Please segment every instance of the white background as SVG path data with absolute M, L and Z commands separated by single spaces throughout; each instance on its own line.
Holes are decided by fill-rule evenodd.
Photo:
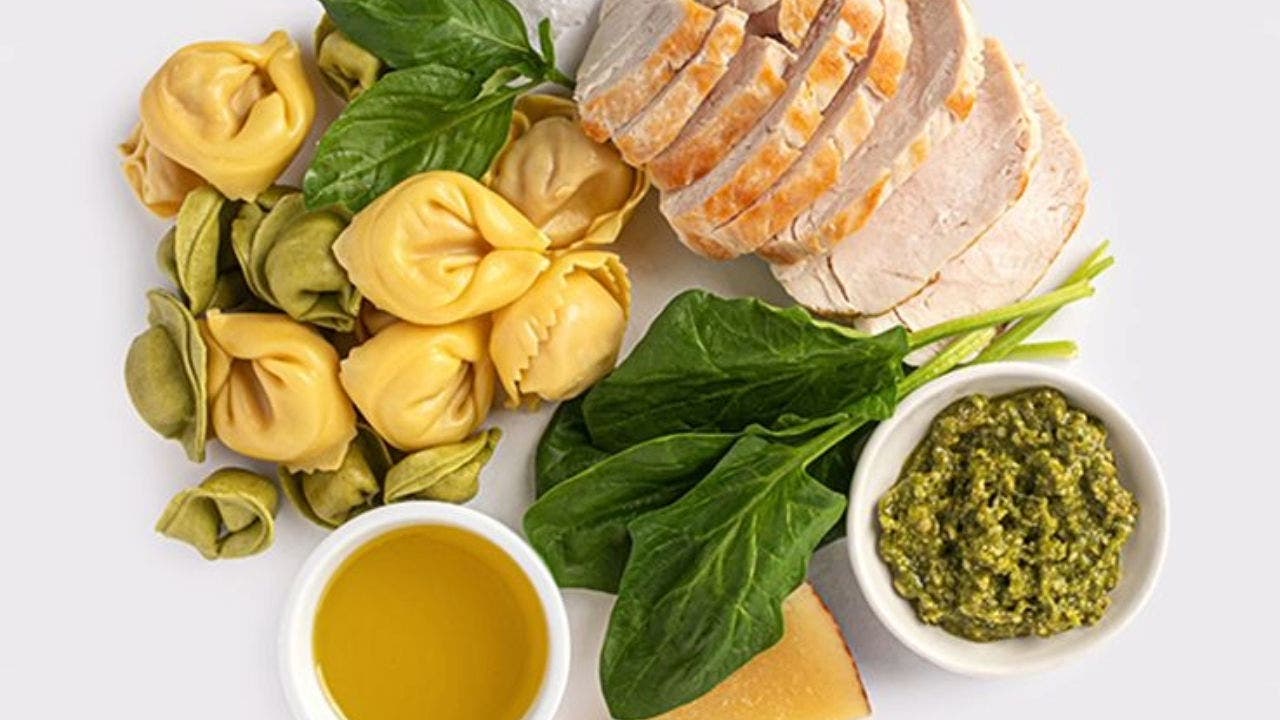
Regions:
M 1280 502 L 1277 310 L 1280 5 L 1272 0 L 1203 2 L 976 0 L 982 30 L 1000 36 L 1046 85 L 1084 144 L 1096 181 L 1091 214 L 1071 253 L 1075 258 L 1102 237 L 1114 237 L 1121 266 L 1101 282 L 1101 297 L 1068 313 L 1053 334 L 1080 339 L 1086 355 L 1071 368 L 1111 392 L 1144 428 L 1166 467 L 1173 505 L 1173 534 L 1166 571 L 1151 604 L 1124 635 L 1082 662 L 1040 677 L 996 682 L 963 679 L 934 669 L 897 644 L 872 618 L 856 590 L 841 547 L 820 554 L 814 571 L 854 645 L 880 718 L 1280 718 L 1278 531 Z M 0 347 L 3 414 L 0 540 L 0 714 L 5 717 L 283 720 L 287 713 L 276 676 L 276 623 L 291 576 L 323 534 L 284 510 L 275 549 L 254 560 L 209 565 L 189 549 L 154 535 L 150 527 L 171 495 L 206 472 L 184 464 L 179 447 L 154 438 L 129 407 L 120 370 L 129 339 L 144 327 L 144 290 L 160 281 L 151 254 L 165 227 L 136 205 L 120 175 L 112 146 L 128 134 L 144 81 L 173 49 L 194 40 L 223 37 L 258 40 L 279 25 L 305 39 L 320 10 L 312 0 L 36 2 L 7 3 L 0 41 L 0 258 L 6 314 Z M 762 266 L 752 260 L 721 266 L 692 258 L 650 218 L 634 224 L 620 247 L 638 282 L 634 338 L 675 289 L 698 284 L 725 293 L 779 295 Z M 496 418 L 509 433 L 475 506 L 516 527 L 531 495 L 530 451 L 546 416 Z M 605 719 L 594 675 L 594 658 L 610 604 L 601 596 L 572 592 L 568 594 L 579 657 L 562 719 Z

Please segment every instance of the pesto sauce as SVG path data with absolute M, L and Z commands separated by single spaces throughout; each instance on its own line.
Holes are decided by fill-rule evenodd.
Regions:
M 1109 595 L 1121 578 L 1121 550 L 1133 532 L 1140 511 L 1135 497 L 1121 484 L 1104 425 L 1069 404 L 1061 392 L 1045 388 L 997 398 L 970 396 L 955 403 L 937 417 L 928 435 L 908 461 L 897 484 L 879 502 L 879 554 L 892 571 L 896 592 L 911 602 L 922 621 L 969 640 L 984 642 L 1027 636 L 1047 637 L 1100 621 L 1110 605 Z

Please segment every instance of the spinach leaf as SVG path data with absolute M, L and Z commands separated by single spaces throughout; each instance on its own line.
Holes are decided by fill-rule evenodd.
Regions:
M 517 89 L 507 88 L 478 99 L 459 102 L 459 98 L 475 98 L 480 85 L 470 74 L 442 66 L 430 65 L 389 73 L 356 99 L 327 130 L 303 182 L 308 208 L 341 207 L 354 214 L 406 178 L 428 170 L 455 170 L 478 178 L 488 170 L 491 160 L 507 141 Z
M 772 431 L 757 426 L 740 433 L 684 433 L 657 438 L 612 455 L 589 446 L 580 415 L 580 400 L 562 406 L 545 434 L 539 452 L 539 498 L 528 510 L 523 521 L 527 537 L 548 565 L 560 586 L 592 589 L 615 594 L 631 549 L 628 523 L 648 512 L 664 508 L 678 500 L 706 476 L 743 435 L 750 434 L 792 444 L 799 443 L 845 419 L 844 414 Z M 814 463 L 837 482 L 849 463 L 827 457 L 840 455 L 838 447 Z M 569 477 L 558 476 L 572 467 L 578 467 Z M 842 478 L 847 492 L 848 476 Z
M 833 491 L 847 497 L 851 488 L 851 481 L 863 448 L 877 424 L 870 423 L 861 428 L 816 460 L 807 470 L 814 478 Z M 845 537 L 847 530 L 846 519 L 842 517 L 823 539 L 820 546 L 824 547 Z
M 612 716 L 625 720 L 657 716 L 703 696 L 751 659 L 778 642 L 783 634 L 782 602 L 805 578 L 809 560 L 820 541 L 845 510 L 845 498 L 820 484 L 806 470 L 813 460 L 870 420 L 887 418 L 895 408 L 896 390 L 891 387 L 860 401 L 846 421 L 802 444 L 792 445 L 752 434 L 744 435 L 706 478 L 672 506 L 643 515 L 629 526 L 634 546 L 621 583 L 601 658 L 601 680 Z
M 610 453 L 594 447 L 582 413 L 582 397 L 561 403 L 540 439 L 537 449 L 535 462 L 536 474 L 536 494 L 540 498 L 565 481 L 609 457 Z
M 543 59 L 530 47 L 525 23 L 518 10 L 507 0 L 321 0 L 326 10 L 341 30 L 355 42 L 396 68 L 407 68 L 441 64 L 485 79 L 504 66 L 525 66 L 529 76 L 541 76 Z
M 593 440 L 601 448 L 615 451 L 655 437 L 684 432 L 737 432 L 753 424 L 772 425 L 785 415 L 814 418 L 827 416 L 901 379 L 901 361 L 908 351 L 907 336 L 900 328 L 871 339 L 817 320 L 802 308 L 778 309 L 755 299 L 722 299 L 701 291 L 690 291 L 671 302 L 627 360 L 589 393 L 582 408 Z
M 689 433 L 653 439 L 603 460 L 555 486 L 530 507 L 524 518 L 525 535 L 547 564 L 561 587 L 584 588 L 616 593 L 631 547 L 627 524 L 646 512 L 664 508 L 678 500 L 712 470 L 738 438 L 738 435 Z

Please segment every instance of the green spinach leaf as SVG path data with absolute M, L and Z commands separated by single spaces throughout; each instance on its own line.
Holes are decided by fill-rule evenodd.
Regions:
M 524 528 L 531 544 L 544 559 L 561 587 L 584 588 L 616 593 L 631 547 L 627 524 L 647 512 L 664 508 L 678 500 L 708 474 L 737 440 L 738 435 L 689 433 L 658 438 L 608 457 L 555 486 L 530 507 L 524 518 Z
M 480 84 L 469 74 L 443 66 L 431 65 L 390 73 L 357 98 L 325 133 L 303 185 L 309 208 L 341 207 L 354 214 L 406 178 L 427 170 L 453 170 L 479 178 L 487 171 L 493 157 L 507 141 L 517 89 L 507 88 L 477 99 L 459 103 L 459 98 L 475 98 Z
M 525 66 L 529 76 L 541 76 L 543 60 L 530 45 L 524 20 L 517 9 L 507 0 L 321 0 L 326 10 L 341 30 L 355 42 L 396 68 L 408 68 L 429 65 L 448 66 L 485 79 L 504 66 Z
M 755 426 L 741 433 L 685 433 L 655 438 L 612 455 L 589 446 L 579 414 L 580 401 L 563 406 L 547 430 L 542 446 L 547 451 L 546 470 L 539 469 L 540 496 L 523 518 L 527 537 L 547 563 L 559 585 L 616 593 L 631 547 L 628 525 L 643 514 L 672 505 L 704 478 L 743 435 L 753 435 L 791 444 L 800 443 L 846 419 L 843 414 L 774 431 Z M 840 478 L 850 464 L 841 458 L 843 443 L 816 462 L 821 481 L 848 484 L 849 477 Z M 568 477 L 554 477 L 570 467 L 579 468 Z M 541 448 L 538 465 L 544 465 Z
M 815 319 L 801 308 L 781 310 L 754 299 L 722 299 L 701 291 L 689 291 L 671 302 L 627 360 L 588 394 L 582 411 L 596 446 L 615 451 L 655 437 L 684 432 L 737 432 L 755 423 L 770 426 L 786 415 L 813 418 L 825 417 L 901 379 L 901 361 L 908 351 L 907 335 L 899 328 L 872 339 Z
M 560 484 L 609 457 L 610 453 L 593 446 L 582 412 L 582 397 L 561 403 L 558 407 L 539 442 L 536 454 L 536 492 L 539 499 Z
M 843 496 L 849 496 L 852 479 L 862 450 L 877 424 L 869 422 L 816 460 L 807 470 L 814 478 L 833 491 Z M 847 530 L 846 518 L 843 518 L 831 529 L 820 544 L 824 547 L 845 537 Z
M 634 546 L 623 577 L 602 653 L 601 680 L 612 716 L 627 720 L 657 716 L 701 697 L 759 653 L 777 643 L 783 635 L 782 602 L 803 581 L 813 551 L 844 511 L 846 499 L 815 480 L 806 469 L 813 461 L 865 423 L 891 415 L 897 396 L 893 387 L 860 401 L 845 421 L 801 444 L 790 444 L 752 434 L 744 435 L 706 478 L 673 505 L 641 516 L 629 526 Z

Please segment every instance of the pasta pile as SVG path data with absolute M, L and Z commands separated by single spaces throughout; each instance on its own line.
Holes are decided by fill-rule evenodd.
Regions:
M 125 176 L 145 207 L 176 224 L 159 244 L 157 259 L 176 289 L 151 291 L 149 328 L 132 343 L 126 362 L 126 382 L 139 415 L 161 435 L 180 442 L 191 461 L 204 462 L 208 442 L 215 439 L 241 456 L 278 465 L 278 483 L 304 516 L 329 529 L 381 504 L 414 499 L 466 502 L 478 493 L 480 473 L 502 434 L 483 429 L 500 387 L 511 409 L 577 397 L 615 367 L 631 311 L 629 274 L 617 255 L 600 249 L 613 243 L 650 186 L 645 174 L 626 165 L 612 146 L 595 144 L 581 132 L 573 102 L 544 94 L 519 98 L 508 143 L 481 179 L 450 171 L 429 171 L 408 178 L 353 216 L 338 208 L 310 208 L 300 190 L 276 184 L 312 129 L 316 105 L 296 43 L 279 31 L 262 44 L 201 43 L 182 49 L 166 62 L 143 92 L 140 123 L 122 148 Z M 157 530 L 193 545 L 209 559 L 254 555 L 270 545 L 278 496 L 276 483 L 245 469 L 224 469 L 173 499 Z M 385 70 L 328 24 L 317 30 L 318 55 L 325 83 L 347 100 L 357 96 Z

